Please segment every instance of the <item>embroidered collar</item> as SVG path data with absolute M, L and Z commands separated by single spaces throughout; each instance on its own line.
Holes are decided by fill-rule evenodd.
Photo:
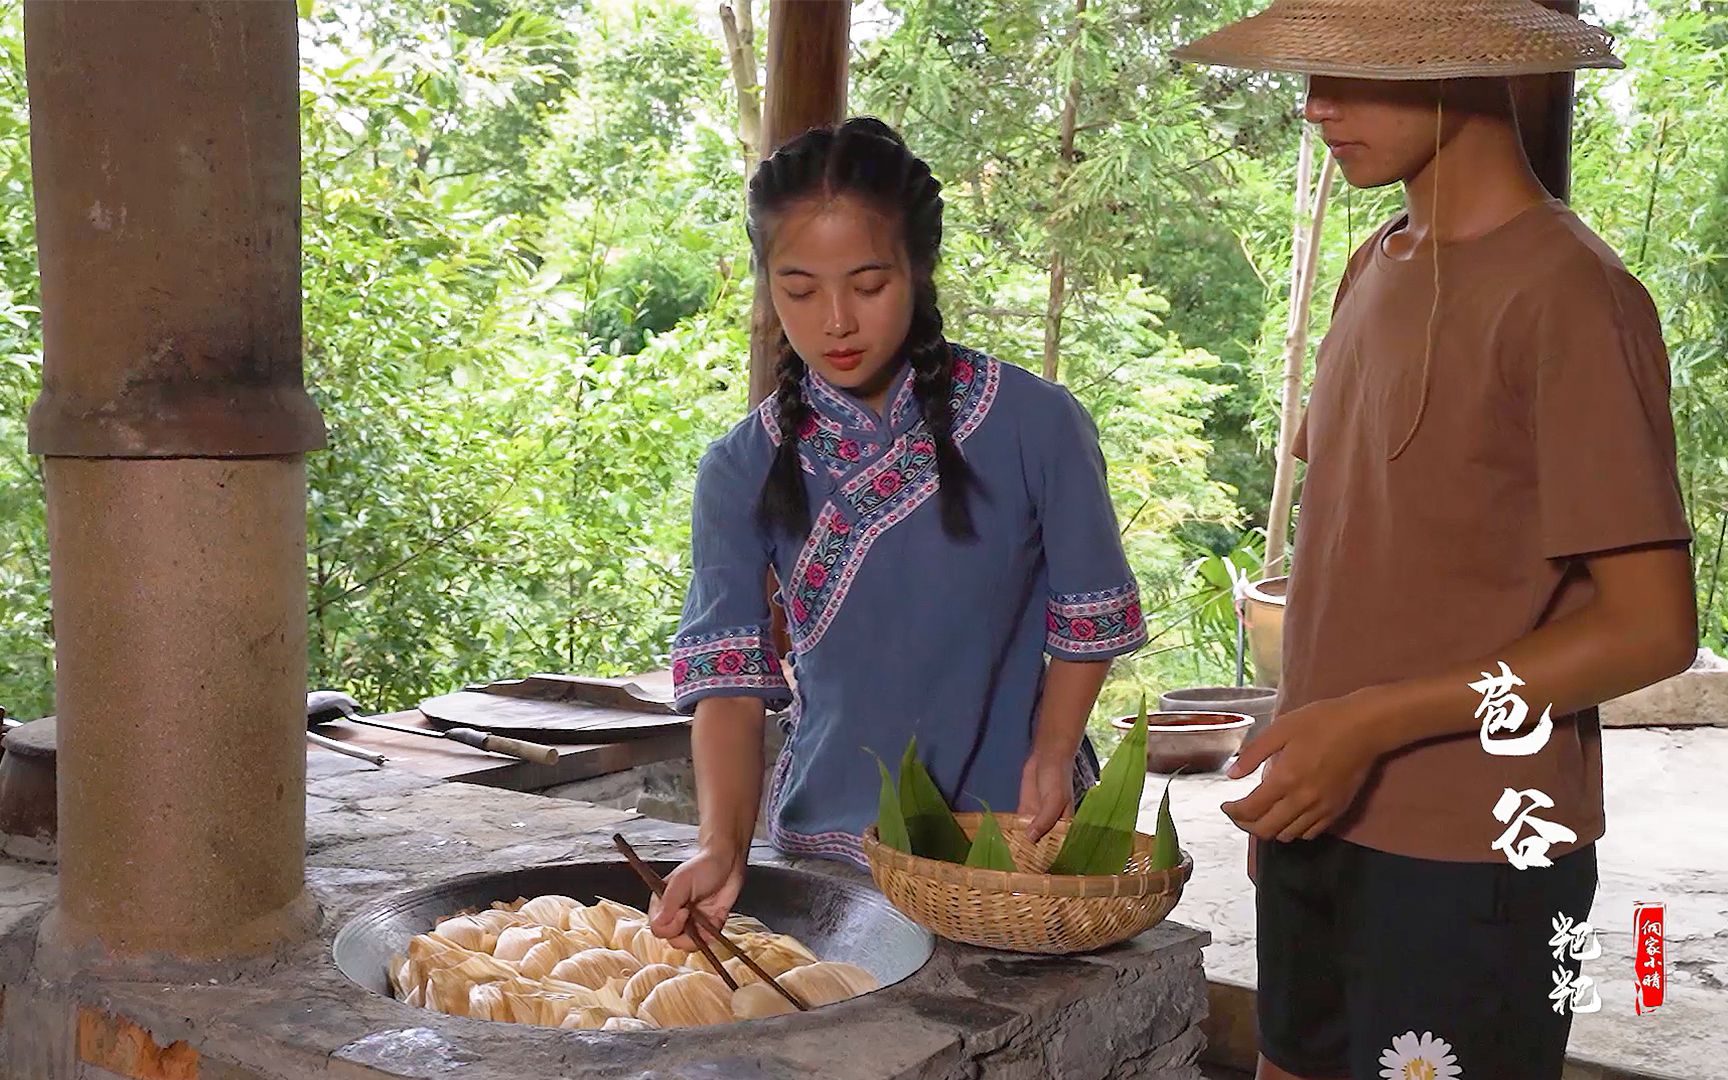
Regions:
M 923 417 L 914 392 L 912 371 L 907 368 L 898 373 L 889 393 L 885 423 L 850 395 L 813 373 L 806 375 L 806 398 L 812 413 L 800 435 L 801 464 L 805 472 L 816 475 L 823 470 L 836 479 L 873 460 L 894 441 L 922 427 Z M 953 392 L 951 398 L 955 438 L 964 439 L 989 413 L 999 379 L 999 362 L 980 352 L 952 345 L 954 352 Z M 758 418 L 775 446 L 781 442 L 774 397 L 770 396 L 757 409 Z
M 871 436 L 879 434 L 883 426 L 882 421 L 875 413 L 851 394 L 835 386 L 816 372 L 808 371 L 804 379 L 805 398 L 819 417 L 849 431 Z M 913 373 L 909 365 L 903 365 L 890 385 L 886 399 L 890 404 L 887 412 L 890 428 L 895 427 L 895 417 L 904 413 L 904 403 L 912 400 Z

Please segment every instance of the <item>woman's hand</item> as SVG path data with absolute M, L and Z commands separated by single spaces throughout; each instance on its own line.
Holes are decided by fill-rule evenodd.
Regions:
M 1034 749 L 1023 767 L 1018 814 L 1032 818 L 1026 828 L 1027 839 L 1036 844 L 1063 816 L 1072 813 L 1074 755 L 1060 756 Z
M 649 909 L 650 926 L 655 935 L 669 940 L 673 947 L 689 952 L 698 950 L 693 936 L 698 932 L 690 923 L 688 905 L 694 900 L 697 909 L 713 927 L 722 927 L 741 889 L 747 860 L 743 853 L 731 852 L 716 846 L 703 848 L 667 876 L 665 895 L 652 898 Z

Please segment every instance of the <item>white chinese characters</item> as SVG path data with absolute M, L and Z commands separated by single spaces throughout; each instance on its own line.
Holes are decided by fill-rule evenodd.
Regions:
M 1593 979 L 1581 973 L 1581 961 L 1601 956 L 1601 946 L 1594 929 L 1588 921 L 1575 921 L 1563 912 L 1556 915 L 1551 922 L 1555 932 L 1548 943 L 1555 959 L 1561 963 L 1550 973 L 1555 987 L 1549 994 L 1554 1012 L 1563 1014 L 1569 1007 L 1574 1014 L 1600 1011 L 1601 1002 Z M 1580 971 L 1575 976 L 1564 964 L 1567 957 L 1580 962 Z
M 1600 1010 L 1601 1003 L 1593 978 L 1582 974 L 1574 975 L 1564 968 L 1556 968 L 1551 975 L 1556 985 L 1549 995 L 1554 1012 L 1563 1014 L 1569 1007 L 1574 1014 L 1592 1013 Z
M 1552 922 L 1555 932 L 1548 943 L 1556 960 L 1563 960 L 1568 953 L 1572 959 L 1580 961 L 1599 957 L 1601 953 L 1600 943 L 1591 924 L 1586 921 L 1575 922 L 1571 917 L 1563 913 L 1557 913 Z
M 1513 866 L 1521 870 L 1531 867 L 1550 867 L 1553 863 L 1546 853 L 1554 843 L 1570 843 L 1577 839 L 1576 833 L 1565 826 L 1534 816 L 1534 809 L 1551 809 L 1555 804 L 1551 798 L 1537 789 L 1516 790 L 1506 787 L 1493 810 L 1494 818 L 1510 825 L 1490 847 L 1502 851 Z M 1533 830 L 1533 835 L 1519 836 L 1525 826 Z M 1523 805 L 1528 798 L 1530 806 Z
M 1480 722 L 1479 739 L 1484 750 L 1494 756 L 1530 756 L 1540 751 L 1549 742 L 1553 729 L 1551 705 L 1545 708 L 1531 731 L 1522 735 L 1505 736 L 1522 728 L 1531 713 L 1528 704 L 1515 689 L 1526 684 L 1503 661 L 1499 661 L 1499 674 L 1482 672 L 1482 679 L 1467 685 L 1483 697 L 1474 715 Z M 1509 826 L 1490 847 L 1503 853 L 1515 869 L 1552 866 L 1547 853 L 1552 844 L 1574 842 L 1578 836 L 1569 828 L 1534 816 L 1535 809 L 1552 809 L 1555 804 L 1547 794 L 1535 788 L 1519 790 L 1507 786 L 1492 810 L 1496 820 Z M 1523 835 L 1527 826 L 1531 835 Z
M 1479 736 L 1483 750 L 1495 756 L 1529 756 L 1538 752 L 1547 744 L 1552 732 L 1551 705 L 1545 709 L 1534 728 L 1528 734 L 1508 738 L 1496 737 L 1497 733 L 1518 731 L 1529 715 L 1529 705 L 1512 688 L 1525 685 L 1524 680 L 1514 675 L 1504 661 L 1499 661 L 1499 675 L 1483 672 L 1483 679 L 1468 685 L 1484 698 L 1473 715 L 1482 721 Z

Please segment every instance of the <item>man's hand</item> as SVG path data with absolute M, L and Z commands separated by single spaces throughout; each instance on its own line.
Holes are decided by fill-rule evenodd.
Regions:
M 1327 830 L 1353 803 L 1375 761 L 1384 751 L 1377 736 L 1381 718 L 1368 691 L 1320 702 L 1284 714 L 1244 747 L 1228 774 L 1234 780 L 1247 775 L 1276 753 L 1277 769 L 1268 769 L 1255 789 L 1242 799 L 1224 803 L 1222 808 L 1242 829 L 1263 840 L 1313 839 Z

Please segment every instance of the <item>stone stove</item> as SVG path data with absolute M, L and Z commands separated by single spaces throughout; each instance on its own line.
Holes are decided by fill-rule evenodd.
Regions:
M 1168 922 L 1129 945 L 1088 957 L 1034 959 L 938 943 L 929 961 L 907 980 L 862 998 L 807 1014 L 723 1028 L 636 1035 L 571 1032 L 454 1018 L 411 1007 L 359 986 L 341 973 L 332 958 L 332 938 L 356 913 L 387 898 L 466 874 L 570 862 L 614 862 L 610 836 L 621 831 L 648 860 L 678 859 L 691 848 L 695 830 L 614 809 L 429 779 L 320 754 L 308 784 L 308 884 L 322 911 L 320 933 L 267 962 L 218 973 L 198 983 L 44 979 L 33 967 L 37 923 L 53 897 L 53 870 L 15 862 L 0 864 L 0 976 L 5 992 L 0 1042 L 0 1078 L 283 1080 L 305 1078 L 460 1077 L 464 1080 L 628 1077 L 658 1080 L 887 1080 L 891 1078 L 1196 1078 L 1206 996 L 1200 953 L 1207 934 Z M 865 876 L 836 864 L 807 862 L 795 865 L 858 881 Z M 752 857 L 760 864 L 794 865 L 764 848 Z

